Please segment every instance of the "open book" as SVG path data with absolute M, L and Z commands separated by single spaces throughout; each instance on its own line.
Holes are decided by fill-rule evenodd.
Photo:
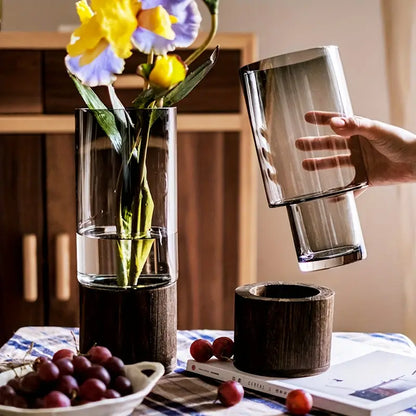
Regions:
M 227 362 L 212 359 L 205 363 L 200 363 L 190 359 L 187 363 L 187 371 L 218 380 L 237 380 L 246 388 L 284 398 L 290 390 L 302 388 L 312 394 L 314 402 L 314 407 L 341 414 L 352 416 L 361 416 L 368 415 L 375 416 L 390 415 L 416 405 L 416 355 L 407 355 L 390 351 L 370 345 L 350 340 L 346 338 L 333 336 L 332 344 L 331 365 L 327 371 L 318 375 L 298 378 L 275 378 L 250 374 L 236 369 L 231 361 Z

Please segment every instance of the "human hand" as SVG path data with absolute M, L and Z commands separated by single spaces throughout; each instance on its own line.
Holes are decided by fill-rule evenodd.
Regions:
M 322 125 L 329 125 L 336 134 L 316 137 L 301 137 L 296 140 L 296 147 L 303 151 L 336 149 L 346 151 L 335 156 L 320 158 L 313 158 L 305 159 L 302 164 L 305 169 L 312 171 L 331 168 L 337 166 L 353 166 L 359 169 L 360 147 L 369 185 L 385 185 L 412 182 L 416 182 L 416 135 L 404 129 L 386 123 L 357 116 L 347 117 L 340 117 L 338 113 L 312 111 L 305 114 L 305 120 L 313 124 Z

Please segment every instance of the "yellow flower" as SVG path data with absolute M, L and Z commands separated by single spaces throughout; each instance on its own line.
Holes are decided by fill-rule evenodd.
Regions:
M 138 15 L 138 26 L 148 30 L 152 32 L 157 35 L 169 40 L 175 39 L 175 33 L 172 28 L 172 24 L 177 23 L 178 19 L 174 16 L 169 15 L 165 8 L 160 5 L 154 8 L 145 10 L 142 9 Z
M 185 79 L 187 71 L 187 67 L 178 55 L 161 55 L 163 56 L 158 56 L 148 78 L 150 82 L 153 86 L 168 89 Z
M 109 44 L 117 57 L 125 59 L 131 55 L 132 44 L 131 37 L 137 26 L 136 16 L 140 8 L 140 2 L 131 0 L 91 0 L 91 8 L 85 0 L 80 0 L 77 4 L 77 11 L 82 25 L 74 31 L 72 42 L 67 47 L 68 54 L 72 57 L 81 56 L 80 63 L 83 65 L 91 63 Z

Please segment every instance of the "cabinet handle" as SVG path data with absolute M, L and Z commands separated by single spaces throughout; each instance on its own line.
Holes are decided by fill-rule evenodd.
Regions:
M 55 293 L 56 297 L 59 301 L 69 301 L 71 293 L 70 286 L 70 239 L 69 234 L 65 233 L 57 234 L 56 241 L 55 253 L 56 267 L 56 289 Z
M 23 296 L 25 301 L 30 302 L 34 302 L 37 300 L 38 296 L 37 282 L 38 278 L 37 273 L 37 238 L 35 234 L 27 234 L 23 236 L 22 249 L 23 247 Z

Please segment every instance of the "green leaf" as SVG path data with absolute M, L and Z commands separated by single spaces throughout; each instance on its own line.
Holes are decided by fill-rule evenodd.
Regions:
M 102 111 L 108 109 L 91 88 L 82 84 L 78 79 L 71 74 L 69 74 L 86 105 L 92 110 L 93 110 L 97 120 L 101 127 L 108 136 L 117 152 L 121 152 L 122 143 L 122 139 L 118 130 L 117 127 L 114 115 L 108 111 Z
M 156 92 L 153 88 L 149 88 L 144 90 L 137 96 L 133 102 L 133 105 L 137 108 L 145 108 L 149 107 L 152 102 L 156 99 L 158 92 Z M 168 90 L 165 90 L 165 94 L 166 92 Z
M 165 106 L 172 106 L 187 96 L 205 77 L 215 64 L 218 57 L 219 47 L 217 46 L 207 61 L 206 61 L 199 67 L 194 71 L 189 74 L 183 81 L 171 90 L 166 95 L 164 101 Z
M 215 64 L 218 57 L 219 47 L 217 46 L 207 61 L 186 77 L 186 79 L 169 91 L 163 89 L 162 91 L 151 88 L 144 90 L 133 102 L 134 105 L 139 108 L 144 108 L 149 106 L 152 102 L 164 97 L 164 106 L 168 107 L 174 105 L 188 95 L 205 77 Z
M 129 257 L 131 244 L 131 240 L 117 240 L 118 256 L 117 255 L 118 265 L 117 282 L 118 286 L 128 286 L 128 272 L 130 264 L 129 263 Z
M 218 12 L 219 0 L 203 0 L 204 4 L 205 3 L 209 10 L 211 14 L 218 14 Z
M 145 170 L 144 177 L 143 186 L 141 190 L 140 216 L 140 223 L 142 226 L 139 232 L 147 235 L 151 228 L 152 219 L 154 210 L 154 203 L 151 194 L 147 179 L 147 174 Z
M 137 273 L 133 280 L 129 283 L 134 286 L 140 284 L 140 276 L 143 270 L 143 268 L 149 256 L 151 249 L 153 245 L 154 241 L 153 239 L 143 239 L 131 242 L 137 244 L 137 252 L 134 260 L 132 260 L 136 262 L 136 267 Z
M 152 198 L 147 180 L 146 171 L 140 192 L 138 208 L 137 216 L 138 214 L 138 230 L 132 230 L 132 232 L 138 232 L 140 237 L 139 239 L 135 239 L 131 241 L 130 265 L 129 284 L 132 285 L 136 285 L 146 263 L 153 243 L 154 239 L 150 238 L 150 233 L 152 220 L 154 209 L 154 203 Z

